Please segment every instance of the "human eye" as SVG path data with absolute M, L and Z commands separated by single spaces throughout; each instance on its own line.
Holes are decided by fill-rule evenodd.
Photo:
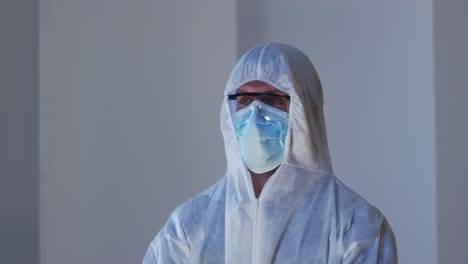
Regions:
M 253 100 L 251 97 L 247 96 L 239 96 L 237 99 L 237 101 L 238 109 L 242 108 L 250 104 Z
M 265 96 L 264 101 L 267 104 L 271 106 L 277 107 L 282 105 L 283 104 L 283 100 L 282 102 L 281 98 L 274 96 Z

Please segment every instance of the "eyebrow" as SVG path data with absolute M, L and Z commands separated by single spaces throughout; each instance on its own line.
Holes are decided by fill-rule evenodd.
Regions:
M 261 93 L 266 94 L 274 94 L 283 95 L 287 95 L 287 94 L 280 91 L 274 90 L 269 90 Z

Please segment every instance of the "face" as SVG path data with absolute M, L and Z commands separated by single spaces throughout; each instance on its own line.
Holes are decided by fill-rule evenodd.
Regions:
M 248 105 L 255 99 L 259 100 L 267 104 L 285 112 L 288 112 L 289 104 L 289 99 L 282 97 L 263 95 L 265 96 L 243 96 L 237 98 L 237 110 L 244 108 Z M 260 81 L 253 81 L 245 84 L 238 88 L 236 92 L 237 94 L 244 93 L 260 93 L 276 95 L 287 95 L 287 94 L 277 89 L 271 85 L 267 83 Z

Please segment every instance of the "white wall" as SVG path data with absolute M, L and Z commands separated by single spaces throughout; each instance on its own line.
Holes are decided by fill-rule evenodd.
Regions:
M 257 43 L 272 41 L 286 42 L 297 46 L 309 56 L 317 69 L 324 88 L 326 121 L 330 148 L 335 174 L 348 185 L 381 210 L 387 217 L 396 235 L 401 263 L 436 263 L 437 253 L 436 228 L 436 192 L 434 110 L 432 7 L 432 1 L 279 1 L 252 1 L 240 0 L 239 5 L 239 47 L 241 53 Z
M 1 0 L 0 5 L 0 263 L 38 263 L 38 258 L 38 153 L 38 141 L 37 137 L 38 127 L 37 119 L 38 95 L 37 70 L 37 1 L 31 0 Z
M 40 2 L 40 141 L 41 172 L 40 185 L 40 221 L 41 263 L 137 263 L 141 261 L 149 243 L 175 206 L 211 185 L 223 176 L 225 168 L 224 148 L 218 122 L 225 81 L 236 58 L 235 1 L 210 1 L 202 5 L 188 1 L 44 0 Z
M 467 78 L 468 72 L 468 32 L 466 28 L 468 24 L 468 1 L 449 1 L 435 0 L 434 6 L 435 73 L 437 130 L 437 193 L 439 257 L 439 263 L 464 263 L 468 258 L 468 244 L 466 240 L 468 233 L 466 226 L 468 222 L 468 159 L 468 82 Z

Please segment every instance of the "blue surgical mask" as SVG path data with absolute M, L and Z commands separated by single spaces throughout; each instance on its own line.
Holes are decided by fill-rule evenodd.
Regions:
M 285 139 L 288 128 L 288 113 L 268 105 L 260 101 L 255 100 L 248 106 L 236 112 L 235 117 L 235 130 L 241 153 L 242 158 L 247 168 L 256 173 L 262 173 L 270 171 L 280 165 L 284 159 L 284 153 Z

